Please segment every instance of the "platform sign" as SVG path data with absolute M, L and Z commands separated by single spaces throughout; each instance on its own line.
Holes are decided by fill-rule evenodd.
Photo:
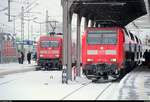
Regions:
M 23 41 L 18 41 L 17 44 L 29 45 L 33 45 L 34 41 L 29 40 L 25 40 Z

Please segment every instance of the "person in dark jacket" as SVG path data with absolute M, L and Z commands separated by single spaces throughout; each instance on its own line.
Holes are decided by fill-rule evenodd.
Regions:
M 30 50 L 27 54 L 27 59 L 29 65 L 31 62 L 31 53 Z
M 144 53 L 143 58 L 145 58 L 145 65 L 148 65 L 149 59 L 149 53 L 147 49 L 146 50 Z
M 24 60 L 24 54 L 21 50 L 21 64 L 23 64 Z

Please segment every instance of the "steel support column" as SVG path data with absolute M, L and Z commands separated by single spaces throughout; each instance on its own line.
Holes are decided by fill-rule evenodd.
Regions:
M 8 22 L 12 21 L 10 19 L 10 0 L 8 0 Z
M 80 32 L 81 28 L 80 30 L 81 26 L 81 17 L 78 13 L 77 16 L 77 39 L 76 43 L 77 43 L 76 49 L 76 53 L 77 65 L 77 76 L 81 76 L 81 70 L 80 66 L 81 60 L 80 62 L 81 58 L 80 60 L 81 46 L 80 36 Z
M 49 33 L 48 24 L 48 10 L 46 10 L 46 22 L 45 20 L 46 24 L 45 22 L 46 29 L 45 27 L 46 33 L 47 35 Z
M 149 6 L 150 2 L 149 0 L 144 0 L 145 2 L 146 8 L 148 15 L 148 20 L 150 23 L 150 4 Z
M 21 45 L 21 50 L 24 51 L 24 41 L 23 43 L 24 40 L 24 7 L 22 5 L 21 12 L 21 41 L 23 42 Z
M 68 76 L 69 80 L 72 80 L 72 32 L 71 34 L 72 28 L 71 29 L 72 21 L 72 15 L 68 10 L 68 37 L 67 35 L 68 39 L 67 38 L 68 44 L 67 42 L 68 46 L 68 56 L 67 54 L 68 60 L 68 67 L 67 65 L 68 71 Z
M 67 55 L 68 51 L 67 48 L 68 50 L 67 42 L 68 28 L 68 15 L 67 11 L 68 13 L 67 7 L 68 9 L 68 2 L 64 1 L 63 2 L 63 67 L 67 67 L 67 59 L 68 61 L 67 57 L 68 59 Z M 67 81 L 68 79 L 68 73 L 67 75 Z
M 72 42 L 71 37 L 72 39 L 71 32 L 71 28 L 72 14 L 70 12 L 70 7 L 72 2 L 71 2 L 67 0 L 63 0 L 62 4 L 63 8 L 63 32 L 64 36 L 63 43 L 64 47 L 63 45 L 63 66 L 66 66 L 67 68 L 67 80 L 72 80 L 72 57 L 71 50 Z

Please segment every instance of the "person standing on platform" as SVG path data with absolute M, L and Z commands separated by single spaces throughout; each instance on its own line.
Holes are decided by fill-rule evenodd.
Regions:
M 144 65 L 148 65 L 148 61 L 149 63 L 148 59 L 149 61 L 149 55 L 148 57 L 149 53 L 147 49 L 146 50 L 144 53 L 143 58 L 145 58 L 145 62 Z
M 27 54 L 27 59 L 29 65 L 31 62 L 31 53 L 30 50 Z
M 24 54 L 25 53 L 21 52 L 21 64 L 23 64 L 24 60 Z

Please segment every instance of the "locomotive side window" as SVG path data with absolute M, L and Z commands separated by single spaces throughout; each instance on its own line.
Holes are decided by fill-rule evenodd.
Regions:
M 130 33 L 130 36 L 133 41 L 134 41 L 134 37 L 132 33 Z
M 132 52 L 131 43 L 130 41 L 129 44 L 129 52 Z
M 88 34 L 87 40 L 88 44 L 116 44 L 117 42 L 117 31 L 113 30 L 99 30 L 97 31 L 89 31 Z
M 126 29 L 124 30 L 126 35 L 129 36 L 128 31 Z
M 135 36 L 137 44 L 138 42 L 139 44 L 139 41 L 137 37 L 138 36 Z

